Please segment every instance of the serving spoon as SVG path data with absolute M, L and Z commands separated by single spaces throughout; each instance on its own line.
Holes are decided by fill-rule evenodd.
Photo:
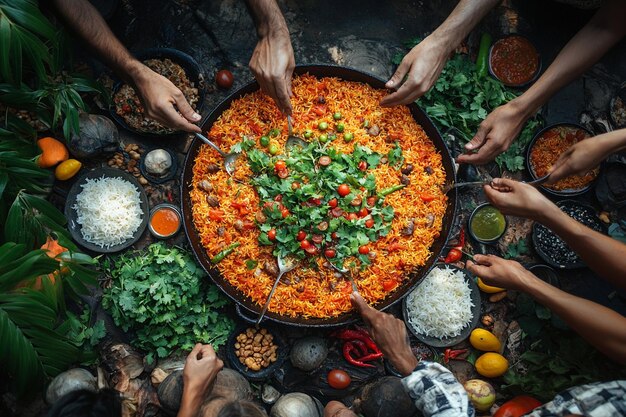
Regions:
M 334 264 L 327 258 L 326 257 L 326 261 L 330 264 L 330 266 L 338 272 L 342 274 L 347 276 L 351 284 L 353 292 L 355 292 L 359 293 L 358 289 L 354 280 L 352 274 L 350 270 L 344 268 L 340 268 Z
M 293 132 L 291 116 L 287 115 L 288 127 L 288 138 L 285 144 L 285 149 L 288 150 L 296 146 L 303 148 L 305 148 L 309 143 L 301 138 L 293 134 Z
M 297 266 L 297 262 L 291 258 L 282 258 L 281 256 L 277 256 L 277 261 L 279 272 L 271 290 L 258 318 L 256 321 L 256 326 L 258 326 L 262 320 L 268 309 L 271 300 L 279 282 L 284 274 L 292 270 Z
M 443 194 L 447 194 L 451 190 L 458 187 L 475 186 L 482 186 L 491 183 L 491 179 L 490 181 L 482 181 L 468 182 L 454 183 L 454 182 L 446 184 L 442 189 Z M 532 186 L 537 187 L 541 185 L 547 181 L 550 175 L 549 173 L 537 179 L 532 181 L 524 182 L 524 183 Z
M 234 175 L 236 167 L 236 162 L 241 153 L 237 152 L 226 153 L 220 149 L 217 145 L 212 142 L 206 137 L 199 133 L 195 133 L 195 136 L 211 147 L 219 153 L 224 159 L 224 166 L 226 171 L 230 176 Z

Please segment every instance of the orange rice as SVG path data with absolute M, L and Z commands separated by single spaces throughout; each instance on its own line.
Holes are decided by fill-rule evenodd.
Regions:
M 328 122 L 330 134 L 336 124 L 332 113 L 340 111 L 346 132 L 354 133 L 354 141 L 345 144 L 340 134 L 330 145 L 341 152 L 352 153 L 354 144 L 364 145 L 381 154 L 385 154 L 393 148 L 396 140 L 400 143 L 405 162 L 414 165 L 410 185 L 386 197 L 385 202 L 394 208 L 395 214 L 389 234 L 370 244 L 370 248 L 376 255 L 365 269 L 356 271 L 354 276 L 360 293 L 371 305 L 380 302 L 409 277 L 409 272 L 424 265 L 431 255 L 430 247 L 441 231 L 447 200 L 441 189 L 446 179 L 441 156 L 420 126 L 416 123 L 407 107 L 381 108 L 378 103 L 386 93 L 361 83 L 302 75 L 293 78 L 293 110 L 294 132 L 302 134 L 308 128 L 319 134 L 317 127 L 320 121 Z M 203 144 L 196 158 L 193 170 L 193 185 L 189 190 L 192 203 L 194 223 L 208 256 L 213 257 L 233 242 L 241 243 L 237 250 L 218 264 L 219 271 L 228 282 L 261 307 L 265 302 L 276 277 L 262 269 L 266 262 L 276 263 L 271 247 L 258 244 L 259 230 L 255 228 L 238 231 L 233 227 L 236 220 L 254 222 L 260 201 L 253 187 L 245 182 L 252 174 L 245 155 L 239 159 L 235 181 L 227 176 L 218 153 Z M 269 307 L 269 311 L 288 316 L 325 318 L 338 315 L 351 309 L 349 297 L 351 290 L 350 283 L 324 266 L 324 258 L 317 258 L 317 268 L 302 266 L 286 274 L 276 290 Z M 259 138 L 275 128 L 281 130 L 279 136 L 270 140 L 280 146 L 280 154 L 287 137 L 287 121 L 268 96 L 258 91 L 234 101 L 213 125 L 208 135 L 225 151 L 246 136 L 255 140 L 259 149 Z M 400 183 L 400 170 L 381 163 L 377 168 L 371 170 L 380 190 Z M 208 205 L 206 192 L 197 186 L 203 180 L 209 180 L 214 188 L 212 194 L 220 200 L 219 210 Z M 411 236 L 402 235 L 401 231 L 412 218 L 416 229 Z M 373 137 L 363 125 L 364 120 L 380 128 L 380 133 Z M 388 245 L 394 242 L 401 244 L 405 249 L 388 252 Z M 222 169 L 215 173 L 209 173 L 208 164 L 218 164 Z M 232 202 L 245 203 L 244 209 L 230 207 Z M 250 270 L 248 260 L 258 261 L 258 266 Z M 318 97 L 324 97 L 325 104 L 319 104 Z
M 538 178 L 545 176 L 563 153 L 579 141 L 588 139 L 590 137 L 588 133 L 582 129 L 571 126 L 556 126 L 543 133 L 541 137 L 537 139 L 532 148 L 530 154 L 530 162 L 535 175 Z M 576 190 L 584 188 L 596 178 L 599 173 L 599 166 L 582 175 L 572 175 L 562 179 L 553 184 L 544 186 L 553 190 L 559 191 L 566 190 Z

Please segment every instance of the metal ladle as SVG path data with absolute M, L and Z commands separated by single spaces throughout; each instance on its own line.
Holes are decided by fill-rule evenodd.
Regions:
M 195 133 L 195 136 L 211 147 L 219 153 L 224 159 L 224 166 L 226 171 L 230 176 L 234 175 L 236 167 L 236 162 L 241 153 L 237 152 L 226 153 L 220 149 L 217 145 L 212 142 L 206 137 L 199 133 Z
M 351 284 L 353 292 L 355 292 L 359 293 L 358 289 L 354 280 L 352 274 L 350 270 L 344 268 L 340 268 L 334 264 L 327 258 L 326 257 L 326 261 L 330 264 L 330 266 L 338 272 L 345 276 L 347 276 Z
M 451 183 L 445 185 L 442 189 L 443 194 L 447 194 L 451 190 L 458 187 L 475 186 L 482 186 L 490 183 L 492 181 L 477 181 L 473 182 Z M 523 183 L 536 187 L 541 185 L 547 181 L 550 175 L 551 174 L 547 174 L 535 180 Z
M 289 150 L 296 146 L 304 148 L 310 143 L 301 138 L 294 135 L 293 133 L 291 116 L 287 116 L 288 124 L 288 138 L 285 144 L 285 149 Z
M 269 294 L 267 299 L 256 322 L 256 326 L 259 325 L 268 309 L 271 300 L 279 282 L 284 274 L 292 270 L 296 267 L 297 263 L 291 258 L 287 263 L 287 259 L 283 259 L 281 256 L 277 256 L 277 261 L 279 272 L 277 277 Z

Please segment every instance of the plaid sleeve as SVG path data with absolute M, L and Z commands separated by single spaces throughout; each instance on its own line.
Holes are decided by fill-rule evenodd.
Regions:
M 437 363 L 425 361 L 421 361 L 412 374 L 402 379 L 402 383 L 405 389 L 413 399 L 418 410 L 420 410 L 425 417 L 456 417 L 465 416 L 474 417 L 475 413 L 473 408 L 463 387 L 449 370 Z

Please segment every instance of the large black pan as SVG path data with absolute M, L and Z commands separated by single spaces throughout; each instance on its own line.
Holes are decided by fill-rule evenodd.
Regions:
M 191 204 L 189 194 L 192 178 L 193 164 L 201 144 L 197 138 L 192 144 L 187 155 L 182 176 L 181 197 L 185 231 L 198 261 L 208 273 L 218 287 L 238 304 L 241 308 L 254 317 L 258 316 L 260 307 L 225 280 L 211 262 L 200 242 L 199 236 L 193 224 Z M 409 279 L 396 289 L 392 295 L 376 305 L 377 309 L 383 310 L 401 300 L 408 292 L 419 284 L 435 264 L 445 248 L 456 211 L 456 189 L 448 193 L 449 200 L 443 221 L 442 231 L 431 247 L 432 254 L 424 266 L 412 272 Z M 354 69 L 329 65 L 307 65 L 296 67 L 295 74 L 308 73 L 317 77 L 336 77 L 346 80 L 367 83 L 375 88 L 384 89 L 384 81 L 371 75 Z M 440 134 L 429 118 L 416 104 L 412 103 L 408 106 L 414 118 L 423 128 L 442 156 L 443 166 L 446 172 L 446 180 L 451 182 L 455 179 L 453 162 L 448 149 L 442 139 Z M 355 313 L 349 312 L 330 318 L 307 318 L 283 316 L 270 311 L 266 314 L 267 318 L 280 323 L 306 327 L 328 327 L 342 325 L 355 320 Z M 260 86 L 255 82 L 251 82 L 236 91 L 217 106 L 202 124 L 203 131 L 208 131 L 221 114 L 230 106 L 232 101 L 257 90 Z

